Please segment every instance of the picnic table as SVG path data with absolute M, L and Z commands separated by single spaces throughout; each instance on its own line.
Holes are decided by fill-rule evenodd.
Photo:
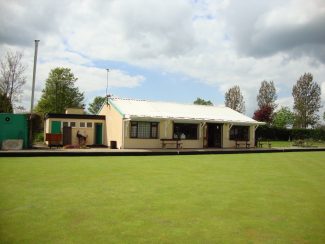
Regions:
M 244 141 L 236 140 L 235 144 L 236 148 L 240 148 L 241 145 L 248 149 L 249 147 L 250 149 L 250 142 L 247 140 Z
M 177 149 L 182 147 L 182 141 L 179 139 L 161 139 L 162 145 L 163 150 L 165 147 L 166 149 L 166 145 L 169 144 L 175 144 Z
M 46 137 L 45 140 L 48 141 L 48 144 L 50 148 L 53 146 L 60 147 L 58 146 L 62 146 L 62 142 L 61 144 L 62 138 L 62 134 L 58 134 L 46 133 Z

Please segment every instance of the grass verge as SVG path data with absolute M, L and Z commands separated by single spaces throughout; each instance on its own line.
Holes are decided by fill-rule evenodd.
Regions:
M 261 243 L 325 243 L 325 237 L 325 152 L 301 152 L 295 153 L 222 155 L 124 157 L 74 157 L 0 158 L 0 243 L 90 243 L 128 243 L 135 242 L 202 243 L 207 242 L 234 243 L 238 242 Z

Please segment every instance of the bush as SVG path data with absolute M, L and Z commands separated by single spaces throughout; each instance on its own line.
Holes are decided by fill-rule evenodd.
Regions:
M 44 142 L 44 133 L 42 132 L 37 132 L 39 133 L 35 133 L 34 136 L 34 142 Z
M 316 140 L 320 140 L 324 141 L 325 139 L 325 130 L 320 128 L 316 129 L 295 129 L 297 128 L 291 129 L 279 128 L 273 127 L 269 127 L 265 125 L 266 126 L 259 126 L 256 131 L 256 138 L 260 138 L 270 140 L 279 140 L 283 141 L 294 140 L 304 140 L 309 139 Z

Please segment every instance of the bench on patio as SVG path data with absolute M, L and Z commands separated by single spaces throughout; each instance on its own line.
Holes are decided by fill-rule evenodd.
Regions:
M 174 144 L 176 145 L 176 149 L 182 148 L 182 143 L 180 139 L 161 139 L 162 144 L 162 148 L 165 149 L 166 147 L 166 145 L 170 144 Z
M 62 134 L 58 134 L 46 133 L 46 137 L 45 140 L 48 141 L 48 146 L 51 148 L 53 146 L 59 147 L 62 146 L 62 142 L 61 144 L 62 138 Z
M 246 149 L 250 148 L 250 142 L 248 140 L 244 141 L 242 141 L 236 140 L 235 142 L 235 146 L 238 150 L 241 146 L 246 148 L 248 148 Z
M 272 147 L 272 143 L 268 141 L 259 141 L 261 140 L 257 141 L 257 147 L 259 148 L 263 148 L 263 144 L 269 145 L 268 146 L 268 148 L 271 148 Z

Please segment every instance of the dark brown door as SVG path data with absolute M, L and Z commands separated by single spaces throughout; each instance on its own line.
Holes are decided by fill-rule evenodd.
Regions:
M 214 124 L 210 123 L 212 124 L 207 124 L 207 131 L 208 147 L 221 148 L 222 146 L 222 124 Z
M 72 141 L 72 127 L 70 127 L 64 126 L 63 129 L 63 145 L 71 145 Z

